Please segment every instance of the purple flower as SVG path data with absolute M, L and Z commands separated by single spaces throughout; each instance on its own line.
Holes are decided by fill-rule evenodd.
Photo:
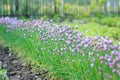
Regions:
M 69 40 L 67 40 L 66 43 L 68 45 L 72 42 Z
M 114 45 L 114 49 L 118 49 L 119 46 L 118 45 Z
M 103 46 L 102 42 L 98 42 L 97 45 L 98 48 L 102 48 Z
M 68 49 L 69 48 L 65 47 L 64 50 L 67 51 Z
M 106 73 L 107 74 L 105 74 L 107 78 L 111 79 L 112 77 L 112 76 Z
M 86 42 L 84 43 L 88 43 L 90 41 L 90 37 L 86 37 L 84 41 Z
M 108 48 L 108 46 L 104 44 L 103 46 L 103 50 L 106 51 Z
M 91 62 L 90 67 L 93 68 L 94 66 L 93 62 L 92 64 Z
M 87 53 L 91 56 L 95 55 L 92 53 L 94 52 L 92 52 Z
M 107 43 L 109 45 L 113 43 L 113 41 L 111 40 L 106 40 L 104 41 L 106 45 Z

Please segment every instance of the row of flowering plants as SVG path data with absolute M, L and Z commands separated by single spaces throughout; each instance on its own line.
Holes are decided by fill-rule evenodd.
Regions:
M 115 43 L 106 36 L 105 37 L 101 36 L 92 37 L 88 36 L 84 36 L 83 34 L 78 32 L 76 26 L 76 30 L 72 30 L 69 26 L 61 26 L 53 24 L 50 22 L 42 20 L 44 19 L 39 19 L 27 21 L 19 20 L 16 18 L 15 18 L 4 17 L 0 18 L 0 23 L 1 27 L 5 27 L 6 28 L 3 37 L 8 46 L 18 52 L 18 56 L 23 58 L 25 62 L 26 61 L 32 64 L 32 66 L 36 68 L 48 70 L 49 71 L 48 76 L 52 76 L 51 79 L 70 80 L 119 80 L 120 78 L 120 42 L 116 43 Z

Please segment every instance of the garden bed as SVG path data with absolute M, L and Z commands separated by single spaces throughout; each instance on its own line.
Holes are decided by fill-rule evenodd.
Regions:
M 114 40 L 110 40 L 108 36 L 97 36 L 93 37 L 89 36 L 84 36 L 84 34 L 80 32 L 77 31 L 77 26 L 75 30 L 68 26 L 64 26 L 54 25 L 51 23 L 42 19 L 38 19 L 30 21 L 17 20 L 16 18 L 11 18 L 7 17 L 5 18 L 1 18 L 0 21 L 1 22 L 0 29 L 0 40 L 3 40 L 4 44 L 10 47 L 10 51 L 13 50 L 18 53 L 17 55 L 22 61 L 31 65 L 32 69 L 37 69 L 37 72 L 41 72 L 41 70 L 46 70 L 50 72 L 45 76 L 50 76 L 50 79 L 58 80 L 120 80 L 120 42 L 115 42 Z

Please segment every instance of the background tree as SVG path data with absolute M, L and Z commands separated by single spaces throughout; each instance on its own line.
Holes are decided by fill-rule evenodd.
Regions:
M 17 17 L 19 14 L 19 0 L 15 0 L 15 10 Z

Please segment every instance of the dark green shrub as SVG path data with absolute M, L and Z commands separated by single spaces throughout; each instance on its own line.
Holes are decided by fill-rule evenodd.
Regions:
M 117 24 L 116 20 L 111 17 L 107 17 L 109 18 L 105 18 L 101 19 L 101 24 L 111 26 L 109 27 L 113 27 L 116 26 L 116 22 Z
M 118 17 L 105 17 L 107 18 L 102 18 L 100 22 L 102 25 L 106 25 L 110 27 L 120 27 L 120 23 L 118 22 L 120 22 L 120 18 Z

